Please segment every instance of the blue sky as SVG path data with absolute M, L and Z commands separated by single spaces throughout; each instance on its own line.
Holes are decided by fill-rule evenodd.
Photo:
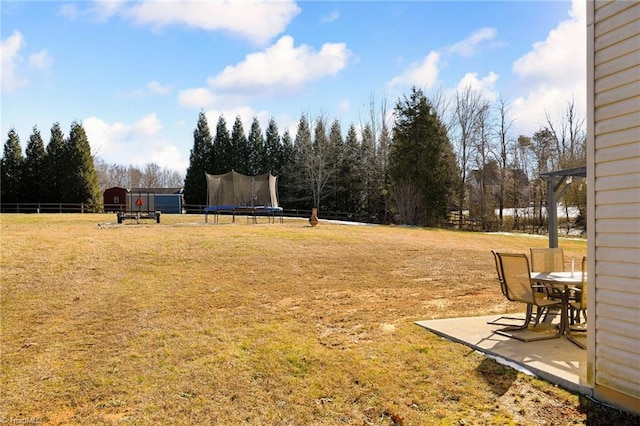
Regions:
M 366 121 L 372 97 L 378 106 L 386 99 L 389 111 L 414 84 L 428 94 L 438 92 L 450 97 L 456 90 L 469 85 L 491 101 L 501 97 L 508 103 L 513 135 L 534 133 L 545 120 L 545 114 L 558 121 L 572 98 L 581 117 L 586 112 L 586 30 L 584 1 L 264 1 L 106 1 L 1 1 L 1 125 L 4 138 L 12 127 L 18 131 L 23 148 L 36 125 L 47 144 L 53 122 L 59 122 L 66 135 L 73 120 L 84 123 L 94 154 L 109 163 L 143 166 L 151 162 L 182 172 L 187 168 L 199 111 L 205 111 L 212 133 L 222 113 L 230 131 L 236 116 L 241 117 L 247 134 L 254 116 L 261 121 L 263 132 L 270 117 L 275 118 L 281 132 L 289 127 L 294 137 L 296 124 L 303 113 L 313 118 L 322 114 L 330 120 L 340 119 L 345 133 L 349 125 Z

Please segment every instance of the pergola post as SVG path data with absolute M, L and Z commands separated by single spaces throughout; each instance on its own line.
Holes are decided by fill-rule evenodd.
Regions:
M 549 245 L 550 248 L 558 248 L 558 235 L 557 212 L 556 193 L 555 189 L 554 180 L 551 178 L 546 180 L 547 188 L 547 207 L 548 223 Z
M 557 202 L 564 194 L 568 187 L 572 182 L 574 177 L 586 177 L 586 167 L 577 167 L 577 168 L 561 170 L 546 173 L 539 175 L 546 181 L 547 197 L 548 231 L 549 239 L 549 248 L 558 248 L 558 229 L 557 206 Z

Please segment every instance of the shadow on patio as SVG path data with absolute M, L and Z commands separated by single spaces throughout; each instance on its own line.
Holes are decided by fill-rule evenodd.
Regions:
M 417 321 L 416 324 L 449 340 L 467 345 L 473 349 L 496 358 L 501 362 L 520 370 L 524 369 L 541 378 L 571 391 L 586 395 L 592 395 L 592 388 L 588 385 L 586 375 L 587 351 L 580 348 L 564 337 L 549 340 L 535 341 L 526 343 L 493 333 L 502 326 L 486 324 L 500 315 L 494 315 L 489 316 L 469 317 Z M 581 342 L 586 343 L 586 333 L 580 333 L 583 337 L 577 337 Z M 524 333 L 539 333 L 536 331 L 524 331 Z M 576 337 L 576 333 L 571 334 Z

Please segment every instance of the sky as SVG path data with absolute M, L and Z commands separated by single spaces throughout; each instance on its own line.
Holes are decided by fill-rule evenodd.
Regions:
M 584 0 L 548 1 L 214 1 L 144 0 L 70 1 L 0 1 L 1 26 L 1 129 L 5 140 L 11 128 L 17 130 L 24 150 L 35 125 L 47 145 L 52 124 L 58 122 L 66 136 L 73 121 L 83 123 L 94 155 L 107 163 L 143 167 L 150 162 L 185 174 L 200 111 L 205 113 L 213 136 L 219 116 L 224 115 L 229 132 L 240 115 L 246 135 L 255 116 L 265 132 L 269 118 L 274 118 L 281 133 L 288 128 L 293 138 L 301 115 L 339 119 L 345 134 L 349 126 L 367 122 L 372 101 L 377 112 L 385 102 L 389 111 L 415 86 L 430 94 L 452 95 L 468 86 L 492 103 L 502 98 L 508 105 L 512 136 L 531 135 L 549 118 L 559 120 L 572 100 L 580 117 L 586 115 L 586 8 Z

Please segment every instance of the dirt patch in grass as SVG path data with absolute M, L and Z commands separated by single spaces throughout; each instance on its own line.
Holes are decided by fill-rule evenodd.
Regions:
M 358 424 L 386 425 L 475 424 L 580 424 L 612 411 L 487 359 L 463 346 L 442 340 L 414 325 L 415 320 L 518 311 L 520 307 L 506 302 L 495 281 L 491 249 L 517 251 L 547 244 L 544 239 L 383 226 L 352 226 L 323 223 L 314 229 L 302 220 L 285 220 L 285 224 L 249 224 L 243 220 L 204 225 L 204 217 L 163 215 L 163 223 L 113 225 L 112 215 L 1 215 L 2 318 L 0 418 L 51 424 Z M 568 256 L 585 255 L 585 241 L 560 241 Z

